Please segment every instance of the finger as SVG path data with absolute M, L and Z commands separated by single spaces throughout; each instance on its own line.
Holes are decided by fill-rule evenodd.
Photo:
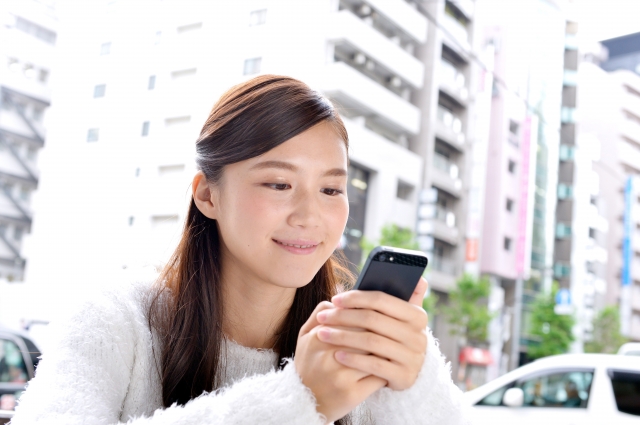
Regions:
M 371 291 L 351 290 L 337 295 L 332 298 L 334 306 L 345 308 L 362 308 L 371 309 L 404 322 L 415 324 L 418 326 L 426 326 L 426 313 L 422 308 L 380 291 Z
M 411 359 L 412 351 L 404 345 L 377 334 L 370 332 L 355 332 L 327 327 L 321 327 L 317 333 L 319 339 L 323 342 L 339 346 L 358 349 L 404 365 L 407 359 Z
M 425 295 L 428 288 L 428 282 L 424 278 L 420 278 L 420 279 L 409 301 L 409 303 L 417 306 L 422 307 L 422 303 Z
M 320 324 L 317 320 L 317 313 L 321 311 L 329 309 L 334 308 L 334 305 L 330 302 L 324 301 L 319 303 L 314 310 L 308 319 L 303 325 L 300 330 L 299 335 L 300 336 L 304 335 L 310 332 L 311 330 L 320 325 Z
M 359 380 L 357 385 L 361 391 L 360 394 L 366 394 L 370 395 L 381 388 L 385 387 L 387 385 L 387 381 L 381 378 L 374 375 L 367 374 L 367 376 Z
M 366 355 L 350 353 L 342 351 L 337 351 L 335 357 L 337 362 L 355 370 L 359 370 L 363 372 L 382 379 L 386 381 L 391 389 L 405 389 L 412 385 L 415 380 L 416 376 L 407 369 L 388 360 L 372 355 Z
M 317 314 L 317 320 L 324 325 L 336 328 L 350 330 L 360 329 L 367 330 L 401 343 L 410 341 L 414 339 L 415 331 L 404 322 L 370 309 L 351 309 L 335 308 L 322 311 Z

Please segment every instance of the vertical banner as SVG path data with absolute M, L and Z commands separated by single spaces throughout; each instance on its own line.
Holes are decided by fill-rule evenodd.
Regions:
M 479 241 L 481 237 L 483 216 L 486 175 L 486 167 L 489 139 L 493 80 L 493 67 L 495 56 L 495 48 L 491 45 L 487 45 L 482 52 L 481 60 L 487 67 L 478 69 L 478 77 L 473 111 L 474 115 L 473 126 L 468 133 L 472 135 L 470 153 L 468 183 L 468 199 L 465 235 L 465 256 L 464 271 L 477 277 L 480 273 L 480 262 Z
M 621 331 L 623 335 L 629 336 L 631 320 L 631 290 L 633 262 L 633 248 L 632 244 L 633 226 L 633 219 L 632 215 L 633 211 L 634 193 L 634 179 L 630 175 L 625 182 L 624 193 L 624 211 L 623 234 L 623 260 L 621 278 L 620 314 L 621 318 Z
M 537 139 L 537 117 L 528 115 L 523 122 L 522 128 L 521 151 L 520 179 L 519 190 L 518 215 L 518 223 L 515 252 L 516 252 L 516 275 L 520 278 L 525 280 L 529 278 L 530 273 L 531 255 L 531 237 L 533 225 L 533 212 L 535 188 L 536 149 L 532 148 L 532 143 L 536 143 Z

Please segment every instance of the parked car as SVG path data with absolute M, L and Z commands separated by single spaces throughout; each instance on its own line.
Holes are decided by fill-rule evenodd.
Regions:
M 39 361 L 40 351 L 30 338 L 26 335 L 20 332 L 14 331 L 0 326 L 0 424 L 7 423 L 12 416 L 16 401 L 24 390 L 26 384 L 34 375 L 35 369 Z
M 640 343 L 624 343 L 620 348 L 617 354 L 619 355 L 636 356 L 640 356 Z
M 625 356 L 598 354 L 571 354 L 547 357 L 521 367 L 464 394 L 468 402 L 473 405 L 474 417 L 477 424 L 490 424 L 545 425 L 560 424 L 564 425 L 613 424 L 619 425 L 640 424 L 640 361 L 634 356 Z

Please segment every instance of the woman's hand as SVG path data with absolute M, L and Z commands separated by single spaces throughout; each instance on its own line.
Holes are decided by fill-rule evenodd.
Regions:
M 332 301 L 335 308 L 326 308 L 317 312 L 316 320 L 323 325 L 317 331 L 318 338 L 324 342 L 336 346 L 335 359 L 344 366 L 360 371 L 364 374 L 376 376 L 388 382 L 387 386 L 395 390 L 405 390 L 413 385 L 423 364 L 426 353 L 427 340 L 426 327 L 428 322 L 427 313 L 421 308 L 422 300 L 427 288 L 427 281 L 421 278 L 409 302 L 378 291 L 350 291 L 334 296 Z M 351 352 L 352 348 L 361 352 Z
M 323 342 L 318 338 L 317 333 L 322 327 L 317 320 L 317 313 L 335 308 L 331 302 L 324 302 L 319 304 L 301 329 L 298 338 L 294 360 L 295 367 L 304 385 L 312 391 L 317 401 L 317 411 L 325 416 L 328 422 L 333 422 L 347 414 L 373 393 L 386 385 L 387 381 L 367 372 L 348 367 L 336 361 L 336 351 L 350 349 L 345 347 L 339 347 Z

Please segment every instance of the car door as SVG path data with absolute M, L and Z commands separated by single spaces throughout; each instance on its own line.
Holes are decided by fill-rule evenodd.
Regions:
M 590 423 L 587 408 L 589 401 L 589 395 L 594 373 L 594 369 L 572 368 L 552 369 L 530 374 L 500 388 L 477 403 L 478 407 L 486 406 L 477 410 L 493 425 L 503 424 L 534 425 L 546 424 L 573 425 L 585 425 Z M 503 404 L 502 399 L 506 390 L 513 387 L 522 389 L 524 396 L 522 407 L 508 407 Z

